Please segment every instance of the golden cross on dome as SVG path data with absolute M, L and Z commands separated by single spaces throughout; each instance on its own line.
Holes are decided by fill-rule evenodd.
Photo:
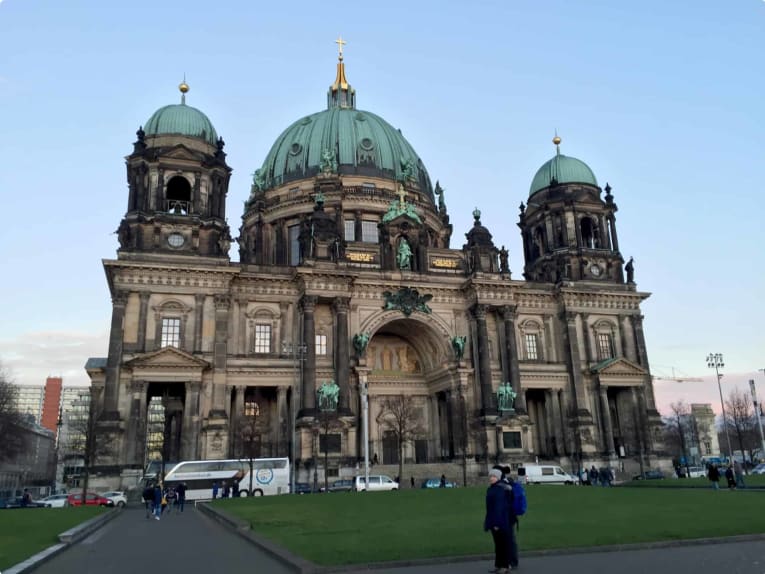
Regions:
M 340 35 L 336 41 L 334 42 L 338 44 L 339 56 L 339 60 L 343 60 L 343 46 L 348 43 L 347 42 L 343 40 L 341 36 Z
M 404 208 L 405 204 L 405 200 L 407 196 L 407 194 L 402 183 L 399 186 L 399 190 L 396 194 L 399 198 L 401 208 Z

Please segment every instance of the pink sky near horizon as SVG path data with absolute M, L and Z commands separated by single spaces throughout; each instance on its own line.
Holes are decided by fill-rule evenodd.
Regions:
M 713 374 L 700 377 L 702 382 L 676 382 L 660 378 L 654 379 L 654 389 L 657 408 L 662 415 L 668 414 L 670 404 L 683 399 L 687 403 L 709 403 L 717 415 L 721 415 L 720 393 Z M 759 402 L 765 397 L 765 375 L 761 372 L 754 371 L 746 373 L 722 373 L 721 383 L 723 398 L 727 399 L 728 394 L 736 387 L 750 398 L 749 380 L 754 380 Z

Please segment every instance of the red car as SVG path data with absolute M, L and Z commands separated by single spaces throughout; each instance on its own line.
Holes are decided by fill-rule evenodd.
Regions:
M 87 493 L 85 503 L 86 506 L 91 506 L 114 507 L 114 502 L 95 493 Z M 82 494 L 70 494 L 67 499 L 70 506 L 82 506 Z

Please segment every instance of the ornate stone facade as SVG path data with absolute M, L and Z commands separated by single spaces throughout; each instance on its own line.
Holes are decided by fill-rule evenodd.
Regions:
M 328 449 L 330 475 L 353 475 L 362 456 L 360 385 L 368 384 L 370 457 L 381 464 L 398 464 L 398 454 L 381 412 L 386 397 L 413 396 L 425 430 L 403 450 L 407 464 L 469 464 L 473 475 L 495 461 L 517 464 L 537 460 L 555 461 L 569 468 L 592 464 L 631 467 L 657 463 L 663 454 L 639 306 L 648 295 L 624 280 L 615 232 L 613 196 L 591 183 L 552 181 L 523 208 L 519 224 L 526 244 L 526 280 L 512 279 L 507 251 L 496 247 L 477 210 L 464 247 L 450 249 L 451 230 L 442 188 L 436 184 L 436 202 L 425 167 L 410 160 L 396 173 L 368 158 L 381 143 L 368 138 L 359 144 L 364 160 L 350 165 L 340 139 L 331 164 L 303 165 L 301 175 L 275 173 L 272 163 L 257 172 L 238 238 L 240 262 L 230 262 L 225 209 L 229 172 L 221 146 L 189 134 L 140 135 L 128 160 L 129 205 L 121 226 L 118 258 L 103 262 L 114 301 L 108 358 L 88 369 L 95 387 L 101 388 L 99 427 L 120 446 L 112 459 L 98 461 L 102 471 L 114 477 L 147 464 L 147 405 L 159 401 L 165 408 L 165 458 L 196 459 L 239 457 L 238 425 L 244 416 L 261 419 L 261 456 L 292 456 L 300 479 L 309 477 Z M 327 380 L 339 385 L 337 420 L 329 437 L 319 440 L 316 390 Z M 498 410 L 497 388 L 507 381 L 516 395 L 512 410 Z M 347 85 L 329 98 L 344 96 L 342 111 L 363 120 Z M 290 149 L 300 155 L 307 143 L 296 141 Z

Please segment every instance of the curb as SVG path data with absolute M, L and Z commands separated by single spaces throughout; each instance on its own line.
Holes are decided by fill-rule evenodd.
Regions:
M 30 572 L 65 550 L 70 546 L 80 541 L 107 522 L 115 518 L 119 512 L 119 508 L 115 508 L 107 512 L 84 522 L 58 535 L 59 543 L 53 545 L 23 561 L 5 570 L 5 574 L 20 574 Z
M 317 574 L 325 572 L 324 568 L 290 552 L 285 548 L 267 539 L 252 531 L 248 522 L 217 509 L 212 508 L 208 503 L 203 503 L 196 506 L 201 512 L 235 533 L 293 571 L 299 574 Z
M 377 570 L 445 564 L 451 564 L 494 560 L 494 555 L 490 553 L 475 555 L 452 556 L 431 558 L 330 566 L 319 566 L 292 553 L 283 547 L 253 532 L 248 522 L 216 509 L 211 508 L 208 504 L 200 504 L 198 508 L 204 513 L 299 574 L 323 574 Z M 765 540 L 765 534 L 748 534 L 723 537 L 660 541 L 637 543 L 525 551 L 521 553 L 524 558 L 565 555 L 620 552 L 706 545 L 725 544 Z

